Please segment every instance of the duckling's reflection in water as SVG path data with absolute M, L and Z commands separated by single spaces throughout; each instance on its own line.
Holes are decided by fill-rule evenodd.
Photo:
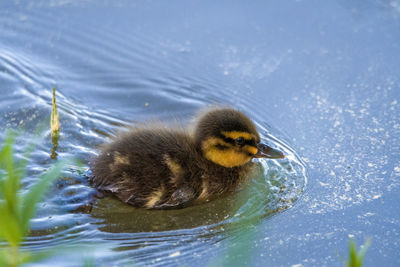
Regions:
M 113 197 L 106 197 L 97 201 L 91 212 L 92 217 L 100 219 L 100 230 L 113 233 L 121 233 L 154 232 L 196 228 L 197 227 L 207 226 L 207 231 L 215 231 L 229 223 L 241 220 L 245 217 L 262 215 L 264 218 L 275 211 L 266 209 L 270 208 L 268 204 L 270 191 L 265 175 L 266 172 L 260 163 L 254 163 L 246 179 L 252 181 L 237 188 L 237 192 L 233 192 L 215 200 L 210 202 L 181 209 L 158 210 L 137 208 L 125 204 Z

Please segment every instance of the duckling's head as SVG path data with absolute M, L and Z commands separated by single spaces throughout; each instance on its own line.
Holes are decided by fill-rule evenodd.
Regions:
M 253 158 L 265 157 L 266 158 L 283 158 L 284 156 L 281 152 L 270 147 L 260 143 L 260 137 L 255 125 L 246 115 L 236 110 L 228 108 L 221 108 L 209 111 L 199 118 L 195 131 L 195 142 L 201 150 L 204 157 L 218 165 L 229 168 L 240 166 L 245 164 Z

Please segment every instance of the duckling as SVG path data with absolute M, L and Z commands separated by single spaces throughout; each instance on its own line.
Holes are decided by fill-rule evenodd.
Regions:
M 154 129 L 146 127 L 131 130 L 104 147 L 92 164 L 93 182 L 100 190 L 110 192 L 124 202 L 134 206 L 149 209 L 175 209 L 206 202 L 234 191 L 244 179 L 251 168 L 253 158 L 284 158 L 283 153 L 261 143 L 259 134 L 253 122 L 240 111 L 230 108 L 215 108 L 203 114 L 197 121 L 193 135 L 189 134 L 184 130 L 171 129 L 159 127 Z

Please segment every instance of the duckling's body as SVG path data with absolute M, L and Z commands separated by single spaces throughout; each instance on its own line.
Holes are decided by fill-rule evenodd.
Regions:
M 121 136 L 113 142 L 107 145 L 93 163 L 93 181 L 99 189 L 110 192 L 126 203 L 139 207 L 160 209 L 169 208 L 180 208 L 210 200 L 234 190 L 246 176 L 252 165 L 251 158 L 260 156 L 276 158 L 283 157 L 281 153 L 264 146 L 260 149 L 270 152 L 268 156 L 263 155 L 258 147 L 260 140 L 256 127 L 245 115 L 236 110 L 224 108 L 212 110 L 202 116 L 198 122 L 193 136 L 184 131 L 161 128 L 146 128 L 133 130 Z

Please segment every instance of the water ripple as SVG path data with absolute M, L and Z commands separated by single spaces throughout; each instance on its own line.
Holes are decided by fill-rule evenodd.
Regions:
M 97 191 L 91 188 L 85 175 L 92 157 L 98 153 L 97 146 L 107 141 L 119 131 L 132 124 L 155 118 L 171 122 L 175 119 L 187 123 L 199 108 L 215 104 L 230 105 L 249 112 L 264 105 L 259 103 L 250 89 L 238 91 L 212 70 L 204 69 L 197 65 L 187 64 L 185 55 L 193 53 L 190 42 L 180 44 L 169 41 L 158 43 L 150 36 L 137 32 L 129 36 L 124 35 L 118 29 L 108 28 L 96 29 L 93 21 L 83 25 L 79 24 L 80 30 L 76 30 L 74 22 L 68 28 L 59 23 L 52 29 L 52 16 L 32 8 L 23 18 L 17 13 L 0 18 L 0 22 L 9 26 L 14 19 L 19 22 L 13 27 L 4 27 L 4 40 L 8 40 L 16 30 L 31 39 L 31 50 L 39 53 L 27 54 L 23 48 L 0 45 L 0 79 L 6 85 L 3 93 L 0 124 L 2 131 L 6 128 L 20 128 L 30 130 L 17 145 L 18 158 L 29 138 L 33 138 L 32 129 L 39 129 L 48 122 L 51 108 L 52 87 L 57 86 L 57 101 L 60 115 L 61 133 L 58 145 L 52 144 L 49 131 L 42 131 L 40 140 L 29 164 L 28 176 L 24 181 L 25 190 L 38 180 L 38 176 L 55 161 L 50 156 L 54 151 L 58 158 L 75 157 L 82 161 L 84 166 L 72 165 L 63 174 L 44 201 L 40 203 L 38 215 L 32 221 L 32 233 L 24 243 L 25 248 L 41 251 L 59 244 L 66 246 L 91 244 L 102 252 L 97 257 L 108 262 L 116 262 L 120 265 L 136 262 L 156 265 L 175 264 L 184 259 L 201 258 L 207 251 L 218 248 L 224 240 L 234 240 L 235 226 L 265 219 L 291 207 L 301 195 L 307 183 L 305 166 L 296 152 L 278 131 L 266 124 L 261 115 L 251 114 L 261 133 L 262 140 L 284 151 L 287 157 L 280 161 L 259 160 L 257 172 L 250 184 L 235 197 L 231 196 L 202 205 L 179 210 L 155 211 L 136 209 L 112 198 L 96 199 Z M 51 48 L 54 56 L 49 57 L 45 47 Z M 60 15 L 57 21 L 69 19 Z M 108 247 L 102 246 L 105 241 Z M 40 54 L 42 58 L 33 55 Z

